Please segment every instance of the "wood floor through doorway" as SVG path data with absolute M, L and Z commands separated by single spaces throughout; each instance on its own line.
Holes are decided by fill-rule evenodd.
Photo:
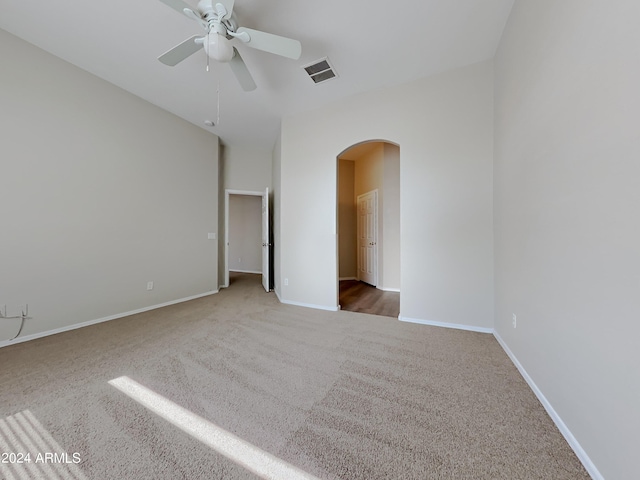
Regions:
M 378 289 L 366 283 L 356 280 L 344 280 L 339 282 L 339 302 L 342 310 L 385 316 L 393 317 L 397 318 L 399 314 L 400 292 L 389 292 Z

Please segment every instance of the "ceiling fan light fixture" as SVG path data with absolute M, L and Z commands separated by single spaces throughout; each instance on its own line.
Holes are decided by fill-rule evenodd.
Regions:
M 159 62 L 172 67 L 204 48 L 207 57 L 206 71 L 209 71 L 209 59 L 228 64 L 243 90 L 248 92 L 256 89 L 256 85 L 240 53 L 230 42 L 236 38 L 249 48 L 266 52 L 295 60 L 300 58 L 302 50 L 301 41 L 265 32 L 244 27 L 239 27 L 234 17 L 233 9 L 235 0 L 199 0 L 198 5 L 195 9 L 183 0 L 160 0 L 161 2 L 198 23 L 206 33 L 200 36 L 195 35 L 187 39 L 158 57 Z
M 205 50 L 208 56 L 213 59 L 220 62 L 228 62 L 233 58 L 234 54 L 233 47 L 229 39 L 222 35 L 215 33 L 211 33 L 206 37 L 204 44 Z

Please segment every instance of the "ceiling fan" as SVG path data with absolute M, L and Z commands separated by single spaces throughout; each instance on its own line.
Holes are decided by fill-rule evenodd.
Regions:
M 192 9 L 189 5 L 181 0 L 160 0 L 160 1 L 198 23 L 207 32 L 202 36 L 194 35 L 160 56 L 158 60 L 167 66 L 175 66 L 203 47 L 209 58 L 224 63 L 228 63 L 244 91 L 250 91 L 255 89 L 256 85 L 239 52 L 232 44 L 232 40 L 236 39 L 249 47 L 297 60 L 301 54 L 301 45 L 299 41 L 260 31 L 238 26 L 233 12 L 234 0 L 200 0 L 196 9 Z

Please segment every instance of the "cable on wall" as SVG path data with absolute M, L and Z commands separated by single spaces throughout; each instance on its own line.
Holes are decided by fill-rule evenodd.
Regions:
M 6 316 L 6 304 L 3 310 L 4 311 L 0 310 L 0 319 L 21 319 L 20 327 L 16 335 L 8 340 L 11 341 L 17 338 L 21 333 L 23 329 L 26 320 L 33 318 L 28 316 L 28 304 L 26 304 L 24 309 L 21 311 L 21 315 L 11 316 Z

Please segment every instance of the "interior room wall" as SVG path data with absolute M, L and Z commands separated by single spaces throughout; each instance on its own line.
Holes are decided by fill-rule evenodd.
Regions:
M 382 142 L 374 142 L 370 150 L 355 159 L 355 194 L 356 198 L 361 195 L 377 189 L 380 203 L 382 199 L 384 163 L 384 147 Z
M 280 247 L 281 237 L 280 231 L 281 221 L 280 215 L 281 209 L 281 135 L 278 135 L 272 153 L 272 179 L 273 201 L 271 210 L 273 221 L 273 226 L 272 230 L 273 236 L 273 277 L 274 291 L 279 298 L 281 294 L 281 245 Z
M 272 189 L 273 175 L 273 152 L 267 149 L 259 149 L 249 148 L 239 145 L 221 144 L 220 151 L 220 179 L 221 199 L 219 203 L 219 226 L 220 238 L 225 239 L 225 209 L 224 200 L 225 190 L 233 190 L 255 192 L 264 192 L 266 188 Z M 224 242 L 220 242 L 218 251 L 219 259 L 218 279 L 219 285 L 224 286 L 225 282 L 225 247 Z
M 249 191 L 264 191 L 267 187 L 271 188 L 272 184 L 272 151 L 265 149 L 266 150 L 254 149 L 235 145 L 223 144 L 221 148 L 221 155 L 220 160 L 224 167 L 222 182 L 225 189 L 229 189 Z
M 383 146 L 384 150 L 383 182 L 384 202 L 382 206 L 382 211 L 384 246 L 384 252 L 382 268 L 384 274 L 379 288 L 385 290 L 400 291 L 401 280 L 400 269 L 400 193 L 400 148 L 396 145 L 384 142 Z
M 399 148 L 393 144 L 373 141 L 361 144 L 342 153 L 340 157 L 339 186 L 339 210 L 340 278 L 348 278 L 357 277 L 357 197 L 374 190 L 378 192 L 378 243 L 377 287 L 384 290 L 400 291 L 400 225 L 399 221 L 400 209 L 400 166 Z M 355 167 L 353 172 L 342 172 L 343 162 L 351 162 Z M 343 192 L 346 184 L 351 185 L 351 190 Z M 342 177 L 343 173 L 347 179 L 343 182 Z M 347 213 L 347 204 L 351 212 Z
M 229 195 L 229 270 L 238 272 L 255 273 L 262 273 L 262 197 L 245 195 Z
M 329 309 L 337 308 L 336 156 L 349 147 L 366 140 L 379 139 L 399 144 L 402 157 L 400 168 L 401 186 L 401 316 L 407 320 L 456 324 L 482 330 L 493 327 L 493 204 L 492 181 L 493 141 L 493 62 L 484 62 L 406 84 L 356 96 L 314 111 L 286 117 L 282 121 L 281 154 L 281 297 L 283 301 Z
M 339 251 L 339 279 L 355 279 L 357 275 L 356 240 L 356 211 L 354 187 L 355 187 L 355 162 L 351 160 L 339 159 L 338 163 L 339 167 L 338 175 L 339 183 L 338 193 Z
M 376 220 L 377 234 L 377 279 L 376 286 L 382 285 L 384 277 L 384 269 L 383 271 L 385 246 L 384 241 L 384 224 L 382 212 L 385 198 L 384 193 L 383 177 L 384 165 L 384 150 L 383 143 L 379 142 L 371 143 L 372 148 L 355 159 L 355 190 L 356 218 L 357 216 L 357 204 L 359 196 L 377 190 L 378 216 Z
M 148 103 L 13 36 L 0 30 L 0 56 L 3 60 L 0 94 L 1 168 L 0 209 L 2 244 L 0 251 L 0 304 L 7 304 L 7 315 L 17 314 L 20 305 L 29 303 L 29 317 L 22 333 L 27 337 L 190 297 L 217 291 L 217 240 L 208 240 L 208 233 L 217 233 L 218 138 Z M 3 321 L 0 327 L 0 342 L 16 334 L 18 322 Z M 155 282 L 152 290 L 146 290 L 149 281 Z
M 357 197 L 372 191 L 377 191 L 378 207 L 377 230 L 377 282 L 376 287 L 383 289 L 389 283 L 386 277 L 385 267 L 387 250 L 391 249 L 399 254 L 400 248 L 399 244 L 394 246 L 388 245 L 387 230 L 392 226 L 385 223 L 388 218 L 385 214 L 387 199 L 387 188 L 389 179 L 385 179 L 385 174 L 387 169 L 385 153 L 385 143 L 379 142 L 372 142 L 372 147 L 356 159 L 355 180 L 356 211 L 357 209 Z M 399 175 L 394 177 L 398 184 L 393 186 L 390 192 L 399 195 Z
M 218 164 L 218 236 L 218 249 L 217 253 L 218 263 L 218 282 L 219 288 L 223 288 L 226 284 L 226 271 L 225 258 L 226 254 L 225 243 L 225 230 L 226 226 L 225 211 L 226 194 L 224 182 L 225 176 L 225 165 L 222 159 L 222 154 L 224 150 L 223 144 L 219 141 L 218 154 L 219 161 Z
M 637 453 L 640 442 L 640 351 L 637 346 L 640 335 L 640 188 L 640 145 L 638 133 L 640 122 L 640 55 L 639 2 L 516 1 L 495 59 L 495 213 L 496 331 L 571 433 L 587 458 L 593 478 L 624 479 L 638 478 Z M 511 323 L 516 313 L 516 329 Z

